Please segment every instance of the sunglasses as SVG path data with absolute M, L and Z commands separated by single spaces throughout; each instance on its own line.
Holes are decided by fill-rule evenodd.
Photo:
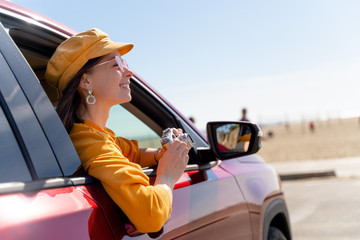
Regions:
M 122 72 L 124 71 L 124 67 L 128 69 L 129 69 L 129 67 L 126 61 L 120 57 L 119 56 L 115 56 L 115 60 L 117 64 Z M 93 68 L 97 67 L 98 66 L 106 64 L 112 61 L 114 61 L 114 59 L 111 59 L 111 60 L 100 63 L 92 67 Z
M 122 71 L 124 71 L 124 67 L 127 67 L 125 68 L 129 69 L 129 67 L 126 61 L 120 57 L 119 56 L 115 56 L 115 59 L 121 70 Z

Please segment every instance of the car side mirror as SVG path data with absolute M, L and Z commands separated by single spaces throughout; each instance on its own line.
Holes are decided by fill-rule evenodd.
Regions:
M 263 135 L 261 130 L 258 125 L 253 123 L 247 122 L 237 121 L 239 122 L 207 122 L 207 134 L 210 145 L 213 152 L 218 159 L 224 160 L 228 159 L 247 155 L 255 153 L 261 148 L 261 139 Z

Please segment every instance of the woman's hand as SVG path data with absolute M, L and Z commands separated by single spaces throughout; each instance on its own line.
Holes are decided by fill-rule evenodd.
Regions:
M 174 128 L 172 128 L 173 132 L 174 133 L 176 137 L 179 137 L 182 133 L 183 135 L 183 130 L 179 128 L 178 129 Z
M 155 161 L 158 163 L 161 157 L 162 157 L 166 150 L 162 147 L 158 149 L 157 149 L 155 153 L 154 154 Z M 177 130 L 176 128 L 172 128 L 172 130 L 176 137 L 179 137 L 182 133 L 183 135 L 183 130 L 179 128 Z
M 189 150 L 187 147 L 186 143 L 180 141 L 176 139 L 169 145 L 167 150 L 163 154 L 163 155 L 159 161 L 157 171 L 157 176 L 155 184 L 164 184 L 168 185 L 172 190 L 176 182 L 181 176 L 185 169 L 188 162 L 189 158 L 188 154 Z

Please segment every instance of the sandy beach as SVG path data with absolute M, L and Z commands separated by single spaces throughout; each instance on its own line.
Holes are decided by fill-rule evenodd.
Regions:
M 309 122 L 298 123 L 289 125 L 288 128 L 284 125 L 265 126 L 261 127 L 264 134 L 264 139 L 262 143 L 262 149 L 257 153 L 264 158 L 266 162 L 280 162 L 285 161 L 308 160 L 327 159 L 360 156 L 360 124 L 358 118 L 351 118 L 347 119 L 333 119 L 325 121 L 314 121 L 314 131 L 310 131 Z M 274 134 L 271 138 L 268 136 L 269 130 Z

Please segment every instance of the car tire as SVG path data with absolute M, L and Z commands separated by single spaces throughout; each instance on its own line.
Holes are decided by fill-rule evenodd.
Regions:
M 282 231 L 275 227 L 270 227 L 268 233 L 268 240 L 287 240 L 286 238 L 282 232 Z

